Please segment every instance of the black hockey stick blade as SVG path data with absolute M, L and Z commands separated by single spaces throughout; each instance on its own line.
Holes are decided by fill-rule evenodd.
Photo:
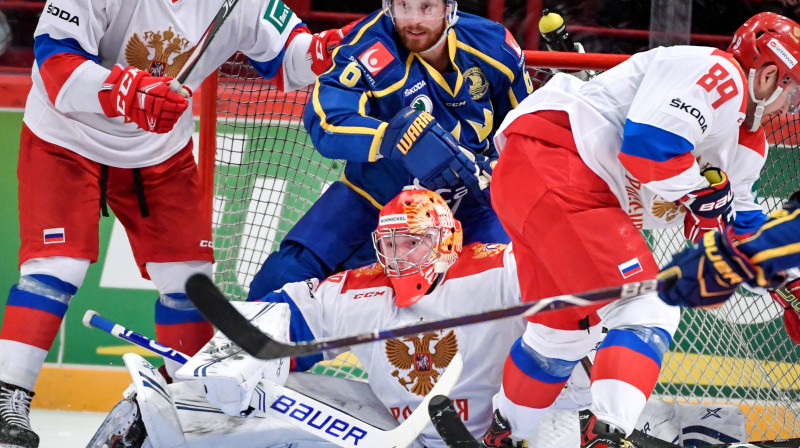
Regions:
M 602 303 L 605 304 L 618 299 L 634 297 L 643 294 L 657 291 L 674 278 L 636 282 L 569 295 L 558 296 L 509 306 L 492 310 L 433 321 L 424 321 L 404 326 L 382 330 L 377 329 L 369 332 L 350 336 L 326 338 L 309 341 L 283 343 L 275 340 L 254 326 L 238 312 L 227 300 L 211 279 L 201 274 L 194 274 L 186 283 L 187 294 L 203 316 L 250 355 L 260 359 L 271 359 L 296 356 L 301 356 L 364 343 L 412 335 L 464 325 L 478 323 L 516 316 L 526 316 L 542 312 L 550 312 L 568 307 Z
M 446 395 L 437 395 L 432 398 L 428 405 L 428 410 L 431 421 L 434 427 L 448 448 L 480 448 L 480 444 L 467 429 L 454 407 L 451 400 Z

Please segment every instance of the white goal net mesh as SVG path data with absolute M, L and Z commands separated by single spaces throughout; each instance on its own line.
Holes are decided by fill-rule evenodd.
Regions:
M 314 150 L 301 120 L 309 90 L 282 95 L 255 73 L 242 56 L 238 55 L 222 67 L 219 80 L 216 124 L 202 122 L 200 126 L 216 126 L 217 139 L 214 197 L 214 223 L 216 258 L 215 281 L 231 299 L 244 299 L 250 280 L 271 251 L 275 250 L 281 239 L 331 182 L 340 177 L 344 162 L 324 159 Z M 737 405 L 744 411 L 750 440 L 763 440 L 781 437 L 800 437 L 800 393 L 800 351 L 788 338 L 782 324 L 782 309 L 769 298 L 741 292 L 721 308 L 710 310 L 684 310 L 680 328 L 665 360 L 656 394 L 661 398 L 678 401 Z M 770 144 L 770 155 L 758 186 L 762 194 L 759 200 L 769 211 L 800 186 L 800 147 L 798 143 L 798 116 L 776 118 L 767 128 Z M 685 244 L 681 229 L 645 233 L 662 265 Z M 318 373 L 365 379 L 365 374 L 354 357 L 347 354 L 315 367 Z M 536 67 L 536 61 L 529 58 L 531 73 L 540 85 L 550 77 L 547 67 Z

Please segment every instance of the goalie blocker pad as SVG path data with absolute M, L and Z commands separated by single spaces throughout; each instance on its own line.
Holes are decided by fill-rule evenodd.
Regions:
M 203 348 L 176 372 L 176 378 L 185 380 L 198 379 L 205 385 L 207 400 L 228 415 L 238 416 L 249 407 L 255 388 L 262 379 L 282 386 L 288 378 L 290 363 L 288 358 L 282 358 L 265 361 L 251 357 L 219 330 Z M 283 342 L 289 341 L 290 311 L 289 305 L 284 303 L 242 302 L 231 302 L 234 307 L 249 321 L 262 331 Z

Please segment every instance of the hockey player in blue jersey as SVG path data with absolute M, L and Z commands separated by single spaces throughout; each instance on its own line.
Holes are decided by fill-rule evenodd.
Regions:
M 279 250 L 271 254 L 250 285 L 249 298 L 259 298 L 289 282 L 312 278 L 323 278 L 339 270 L 359 267 L 376 261 L 369 234 L 376 225 L 380 209 L 406 185 L 417 185 L 437 191 L 447 200 L 464 227 L 465 242 L 509 242 L 489 202 L 489 185 L 497 154 L 492 142 L 496 127 L 513 108 L 533 91 L 522 51 L 505 27 L 484 18 L 457 12 L 456 0 L 384 0 L 382 9 L 364 18 L 351 30 L 335 52 L 333 66 L 318 79 L 305 113 L 305 125 L 317 150 L 325 157 L 347 161 L 342 180 L 334 183 L 283 239 Z

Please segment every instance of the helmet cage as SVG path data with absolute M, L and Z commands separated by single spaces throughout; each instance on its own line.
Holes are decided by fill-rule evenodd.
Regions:
M 435 264 L 441 255 L 439 248 L 442 244 L 442 235 L 439 229 L 431 227 L 403 227 L 397 228 L 379 229 L 373 232 L 372 238 L 378 261 L 382 265 L 387 276 L 392 277 L 400 277 L 422 273 L 429 267 Z

